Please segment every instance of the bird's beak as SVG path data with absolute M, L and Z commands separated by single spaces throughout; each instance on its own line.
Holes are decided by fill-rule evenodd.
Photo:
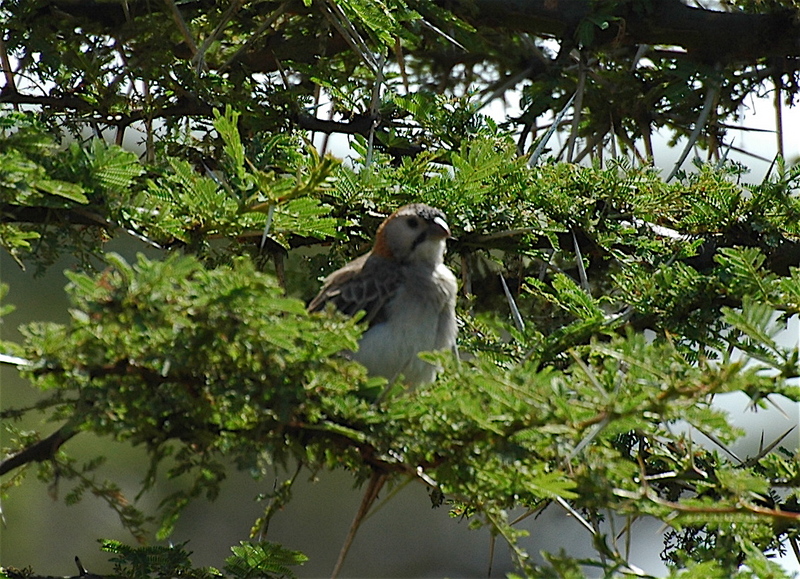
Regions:
M 437 216 L 433 220 L 430 225 L 429 229 L 431 234 L 435 238 L 451 238 L 451 232 L 449 227 L 445 220 L 441 217 Z

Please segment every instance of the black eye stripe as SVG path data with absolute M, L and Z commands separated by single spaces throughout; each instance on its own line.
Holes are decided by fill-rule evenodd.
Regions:
M 419 222 L 417 218 L 412 217 L 407 220 L 408 225 L 413 229 L 415 229 L 419 226 Z
M 411 251 L 413 252 L 416 247 L 427 239 L 427 231 L 424 231 L 419 235 L 417 237 L 412 244 Z

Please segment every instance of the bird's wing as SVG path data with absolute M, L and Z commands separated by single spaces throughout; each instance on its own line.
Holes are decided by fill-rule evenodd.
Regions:
M 361 320 L 371 326 L 386 320 L 386 306 L 395 293 L 401 282 L 402 274 L 380 257 L 367 254 L 357 259 L 330 275 L 326 280 L 320 292 L 310 303 L 308 307 L 309 311 L 318 311 L 324 308 L 327 303 L 332 302 L 342 313 L 352 316 L 363 309 L 367 315 Z

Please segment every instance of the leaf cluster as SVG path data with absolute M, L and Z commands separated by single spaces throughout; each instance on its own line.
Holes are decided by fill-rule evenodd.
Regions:
M 767 556 L 797 544 L 797 452 L 781 437 L 747 458 L 730 454 L 727 446 L 741 434 L 712 402 L 716 395 L 742 391 L 757 407 L 797 399 L 798 350 L 782 346 L 774 336 L 800 308 L 798 170 L 777 159 L 774 174 L 757 185 L 742 185 L 743 167 L 724 163 L 725 121 L 735 118 L 744 99 L 771 84 L 794 95 L 797 73 L 790 61 L 710 62 L 690 52 L 649 49 L 646 66 L 626 42 L 625 25 L 656 10 L 652 2 L 594 2 L 563 31 L 527 31 L 490 22 L 479 5 L 369 0 L 350 2 L 40 2 L 9 0 L 0 9 L 7 30 L 0 48 L 6 81 L 0 124 L 0 244 L 20 263 L 45 267 L 61 255 L 76 255 L 80 266 L 69 274 L 70 322 L 25 325 L 23 344 L 2 344 L 3 359 L 28 359 L 19 370 L 42 395 L 33 407 L 0 410 L 11 437 L 2 473 L 19 468 L 2 486 L 8 492 L 32 469 L 48 484 L 66 486 L 69 504 L 92 492 L 108 504 L 138 540 L 168 537 L 184 507 L 197 498 L 215 499 L 231 469 L 287 473 L 252 525 L 258 535 L 288 500 L 300 471 L 348 470 L 358 484 L 381 477 L 393 486 L 409 480 L 428 487 L 432 502 L 507 541 L 520 574 L 579 577 L 590 567 L 608 576 L 633 573 L 623 541 L 641 517 L 656 517 L 670 526 L 663 556 L 677 577 L 782 576 Z M 459 276 L 460 363 L 445 354 L 423 354 L 443 368 L 437 383 L 409 392 L 372 378 L 347 358 L 362 330 L 357 321 L 304 311 L 322 276 L 367 249 L 381 219 L 401 204 L 420 201 L 443 208 L 453 231 L 447 263 Z M 77 462 L 66 443 L 82 432 L 145 448 L 150 460 L 138 498 L 169 478 L 178 489 L 147 514 L 105 475 L 102 457 Z M 587 529 L 597 555 L 583 560 L 552 552 L 536 563 L 527 551 L 522 520 L 547 508 L 561 508 Z M 720 161 L 666 179 L 650 166 L 653 131 L 667 127 L 677 138 L 694 134 L 706 101 L 716 104 L 698 142 Z M 184 548 L 134 547 L 106 541 L 122 576 L 221 576 L 219 571 L 193 569 Z M 289 576 L 302 556 L 266 542 L 235 546 L 224 576 Z M 105 240 L 130 235 L 163 253 L 129 260 L 104 251 Z M 485 116 L 485 105 L 519 87 L 521 111 L 499 123 Z M 11 421 L 35 411 L 62 425 L 49 437 L 16 428 Z M 321 133 L 349 135 L 350 158 L 341 163 L 316 147 Z M 738 3 L 751 12 L 796 8 L 791 3 Z M 141 141 L 138 155 L 120 147 L 132 137 Z M 693 443 L 691 431 L 703 432 L 715 445 Z M 559 130 L 567 138 L 559 148 L 551 137 Z M 592 157 L 591 166 L 561 163 Z
M 554 503 L 585 519 L 602 555 L 595 563 L 610 571 L 626 564 L 621 546 L 601 539 L 601 513 L 659 517 L 672 525 L 677 535 L 667 557 L 678 568 L 714 559 L 732 573 L 749 557 L 748 544 L 765 553 L 792 539 L 796 515 L 793 494 L 779 499 L 771 490 L 796 483 L 791 455 L 767 452 L 737 464 L 717 451 L 697 447 L 673 426 L 685 422 L 724 446 L 740 435 L 710 403 L 715 394 L 740 391 L 762 406 L 778 394 L 797 401 L 798 355 L 773 340 L 781 318 L 797 313 L 800 277 L 771 260 L 793 242 L 794 172 L 747 190 L 735 181 L 736 175 L 705 170 L 668 185 L 654 171 L 617 163 L 604 168 L 548 163 L 532 167 L 516 155 L 512 140 L 491 123 L 453 148 L 399 163 L 379 154 L 361 168 L 335 165 L 310 153 L 272 156 L 271 166 L 251 161 L 231 110 L 215 118 L 220 140 L 218 168 L 205 175 L 183 160 L 128 172 L 149 178 L 128 181 L 130 206 L 120 211 L 120 197 L 92 198 L 89 205 L 145 238 L 179 240 L 184 253 L 168 252 L 162 261 L 105 254 L 105 270 L 68 273 L 71 322 L 66 325 L 35 323 L 24 328 L 25 342 L 13 352 L 35 362 L 21 371 L 44 395 L 37 408 L 70 425 L 70 432 L 89 432 L 146 448 L 151 462 L 141 490 L 146 494 L 164 477 L 181 482 L 180 488 L 162 501 L 156 518 L 159 538 L 168 536 L 183 508 L 198 496 L 214 500 L 231 464 L 260 478 L 276 466 L 294 473 L 273 494 L 253 530 L 257 533 L 292 495 L 291 487 L 301 469 L 346 468 L 361 482 L 380 472 L 392 482 L 418 480 L 476 526 L 487 525 L 511 544 L 518 569 L 537 576 L 551 571 L 533 564 L 524 547 L 524 534 L 507 512 L 519 508 L 532 513 Z M 456 238 L 449 262 L 468 285 L 469 294 L 460 305 L 462 363 L 436 356 L 444 370 L 436 384 L 408 393 L 391 390 L 337 353 L 355 348 L 360 331 L 356 320 L 306 313 L 302 300 L 286 296 L 278 272 L 298 283 L 298 293 L 308 295 L 315 285 L 303 274 L 361 251 L 380 219 L 379 210 L 419 199 L 447 208 Z M 150 518 L 125 499 L 113 482 L 100 479 L 102 460 L 79 465 L 62 450 L 40 465 L 40 477 L 72 484 L 67 500 L 78 500 L 87 489 L 104 498 L 136 536 L 144 537 Z M 248 230 L 251 256 L 264 236 L 291 249 L 287 260 L 276 260 L 274 273 L 261 271 L 250 257 L 235 257 Z M 322 242 L 347 232 L 354 242 L 326 255 L 295 256 L 315 224 Z M 37 435 L 18 433 L 15 451 L 24 453 Z M 736 552 L 725 539 L 734 520 L 740 530 Z M 287 218 L 300 201 L 311 209 L 294 223 Z M 725 354 L 735 346 L 755 362 L 748 364 Z M 7 409 L 2 416 L 16 418 L 25 410 Z M 689 548 L 701 536 L 706 549 Z M 328 225 L 320 225 L 317 215 L 330 215 Z

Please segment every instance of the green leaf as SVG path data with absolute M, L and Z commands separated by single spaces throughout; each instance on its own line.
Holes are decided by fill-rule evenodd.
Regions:
M 40 191 L 47 194 L 64 198 L 82 204 L 87 204 L 89 201 L 85 194 L 83 187 L 77 184 L 62 181 L 47 179 L 39 179 L 30 184 Z
M 230 105 L 226 105 L 225 114 L 220 114 L 218 110 L 214 109 L 214 120 L 213 125 L 222 139 L 224 144 L 223 150 L 227 161 L 227 167 L 231 171 L 233 176 L 241 181 L 244 177 L 245 171 L 245 154 L 239 133 L 238 122 L 241 113 L 234 110 Z
M 116 146 L 110 146 L 100 139 L 93 139 L 91 147 L 87 150 L 88 161 L 94 177 L 101 187 L 113 191 L 126 192 L 131 185 L 133 180 L 144 172 L 143 166 L 139 163 L 135 154 Z
M 231 547 L 232 555 L 227 558 L 224 570 L 237 579 L 249 579 L 255 577 L 271 578 L 282 577 L 294 578 L 295 574 L 290 567 L 304 564 L 309 559 L 302 552 L 287 549 L 277 544 L 265 541 L 258 543 L 241 542 L 238 546 Z

